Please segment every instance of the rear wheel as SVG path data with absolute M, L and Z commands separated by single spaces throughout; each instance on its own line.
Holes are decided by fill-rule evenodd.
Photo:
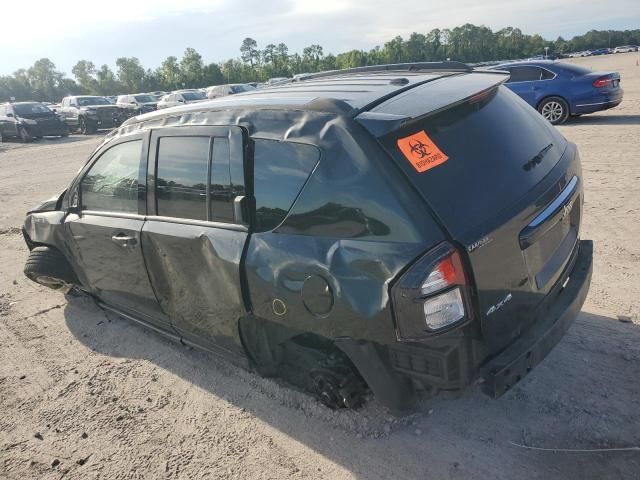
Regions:
M 557 125 L 564 123 L 567 119 L 569 115 L 569 110 L 567 102 L 560 97 L 550 97 L 543 100 L 538 107 L 538 110 L 542 116 L 552 124 Z
M 42 285 L 55 290 L 68 290 L 76 281 L 75 275 L 71 267 L 66 259 L 59 250 L 51 247 L 41 246 L 33 249 L 30 254 L 25 265 L 24 270 L 25 276 L 31 280 Z

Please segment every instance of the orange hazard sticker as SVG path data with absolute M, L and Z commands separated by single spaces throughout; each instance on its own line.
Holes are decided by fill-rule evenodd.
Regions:
M 421 173 L 426 171 L 447 161 L 449 157 L 443 153 L 427 135 L 425 131 L 421 131 L 410 136 L 399 139 L 397 141 L 398 146 L 403 154 L 407 159 L 412 164 L 416 171 Z

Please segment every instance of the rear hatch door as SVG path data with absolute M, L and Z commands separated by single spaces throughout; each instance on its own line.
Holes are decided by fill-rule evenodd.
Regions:
M 425 214 L 435 216 L 452 239 L 466 250 L 477 293 L 476 306 L 489 352 L 494 354 L 506 346 L 534 321 L 533 310 L 545 297 L 567 264 L 577 240 L 580 215 L 580 173 L 574 147 L 533 109 L 506 88 L 495 86 L 438 110 L 406 122 L 403 126 L 379 139 L 412 184 L 425 199 L 429 207 Z M 428 85 L 414 89 L 413 106 L 431 103 Z M 384 113 L 384 104 L 377 111 Z

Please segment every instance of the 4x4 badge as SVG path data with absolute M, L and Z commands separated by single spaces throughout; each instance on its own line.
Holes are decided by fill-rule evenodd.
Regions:
M 501 301 L 494 305 L 489 308 L 486 314 L 488 316 L 494 313 L 501 308 L 512 299 L 512 294 L 508 293 Z

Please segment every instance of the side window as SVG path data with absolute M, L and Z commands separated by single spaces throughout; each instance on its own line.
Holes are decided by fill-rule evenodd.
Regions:
M 102 154 L 89 170 L 81 182 L 80 187 L 82 210 L 88 210 L 130 213 L 138 213 L 139 185 L 139 179 L 144 177 L 144 165 L 141 160 L 142 146 L 142 140 L 135 140 L 114 146 Z
M 550 71 L 545 69 L 541 69 L 541 78 L 542 80 L 546 80 L 551 79 L 555 77 L 555 75 L 554 73 Z
M 509 83 L 528 81 L 535 81 L 541 79 L 541 69 L 537 67 L 529 66 L 524 66 L 520 67 L 513 67 L 510 69 L 511 73 L 511 77 Z
M 310 145 L 259 139 L 255 139 L 254 166 L 254 191 L 256 202 L 256 231 L 263 231 L 272 230 L 283 221 L 320 157 L 319 149 Z
M 208 177 L 208 167 L 210 147 L 210 137 L 203 137 L 191 136 L 189 137 L 161 137 L 158 144 L 157 165 L 156 195 L 157 203 L 157 214 L 161 216 L 200 220 L 207 220 L 207 204 L 206 197 Z
M 211 211 L 210 220 L 215 221 L 229 223 L 234 222 L 234 218 L 232 201 L 234 196 L 231 189 L 230 152 L 230 144 L 228 138 L 220 138 L 216 137 L 214 140 L 211 168 L 211 184 L 210 188 L 211 202 Z

